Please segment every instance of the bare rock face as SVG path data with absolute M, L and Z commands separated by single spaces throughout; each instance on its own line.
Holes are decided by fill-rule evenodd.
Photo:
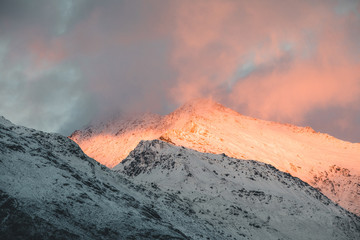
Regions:
M 224 153 L 229 156 L 240 159 L 251 159 L 270 164 L 282 171 L 287 172 L 317 188 L 332 200 L 350 211 L 360 215 L 360 204 L 359 183 L 360 169 L 360 144 L 347 142 L 337 139 L 326 134 L 315 132 L 311 127 L 301 127 L 260 120 L 244 116 L 211 100 L 199 100 L 186 104 L 169 115 L 161 116 L 148 114 L 126 119 L 121 118 L 94 124 L 82 130 L 76 131 L 70 138 L 77 142 L 84 152 L 101 163 L 111 168 L 121 162 L 137 145 L 142 140 L 160 139 L 175 145 L 193 149 L 202 152 L 218 154 Z M 344 176 L 337 173 L 329 174 L 327 178 L 322 177 L 334 165 L 339 168 L 348 170 L 351 176 Z M 334 184 L 333 188 L 330 183 Z

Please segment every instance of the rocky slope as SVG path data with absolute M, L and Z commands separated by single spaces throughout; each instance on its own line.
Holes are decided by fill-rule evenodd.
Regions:
M 188 214 L 188 202 L 161 191 L 154 192 L 152 188 L 137 185 L 113 172 L 85 155 L 78 146 L 68 138 L 55 134 L 46 133 L 14 125 L 0 116 L 0 239 L 169 239 L 191 239 L 210 238 L 217 235 L 198 222 L 196 218 Z M 168 202 L 169 198 L 174 198 L 177 202 Z
M 199 222 L 218 234 L 217 239 L 356 239 L 360 237 L 360 218 L 335 204 L 325 196 L 309 185 L 287 173 L 279 171 L 270 165 L 255 161 L 240 160 L 228 157 L 224 154 L 217 155 L 199 152 L 182 147 L 178 147 L 159 140 L 141 141 L 125 160 L 113 169 L 123 175 L 131 177 L 134 182 L 144 184 L 155 189 L 153 191 L 164 191 L 175 196 L 167 201 L 175 201 L 179 198 L 188 200 L 190 204 L 189 214 L 195 215 Z
M 359 215 L 360 211 L 360 144 L 347 142 L 337 139 L 326 134 L 318 133 L 308 127 L 301 127 L 260 120 L 244 116 L 236 112 L 210 100 L 198 100 L 185 105 L 169 115 L 161 116 L 148 114 L 127 119 L 113 119 L 112 121 L 96 123 L 74 133 L 69 137 L 77 142 L 86 154 L 109 167 L 113 167 L 120 162 L 133 150 L 140 140 L 160 139 L 176 145 L 182 146 L 204 152 L 220 154 L 224 153 L 229 156 L 244 159 L 251 159 L 270 164 L 281 170 L 299 178 L 322 191 L 326 196 L 347 209 Z

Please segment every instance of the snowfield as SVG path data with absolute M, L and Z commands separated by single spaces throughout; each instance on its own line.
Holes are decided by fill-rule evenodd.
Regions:
M 321 193 L 306 183 L 267 164 L 255 161 L 241 160 L 228 157 L 224 154 L 217 155 L 199 152 L 182 147 L 178 147 L 159 140 L 141 141 L 125 160 L 113 169 L 121 174 L 132 177 L 133 181 L 171 193 L 192 202 L 191 210 L 203 223 L 213 227 L 220 234 L 222 239 L 345 239 L 360 236 L 359 218 L 338 206 Z
M 218 155 L 203 153 L 177 146 L 158 140 L 141 142 L 122 163 L 117 166 L 115 171 L 111 170 L 85 155 L 73 141 L 60 135 L 46 133 L 15 125 L 0 116 L 0 239 L 360 239 L 360 218 L 338 206 L 318 191 L 302 181 L 261 162 L 240 160 L 228 157 L 224 154 Z
M 179 199 L 176 203 L 168 203 L 164 200 L 174 196 L 159 191 L 155 193 L 152 188 L 147 188 L 137 185 L 113 172 L 106 167 L 87 157 L 75 143 L 68 138 L 55 134 L 51 134 L 16 126 L 1 117 L 0 122 L 0 239 L 200 239 L 199 236 L 208 237 L 217 236 L 202 225 L 197 224 L 193 216 L 185 215 L 189 204 L 184 200 Z
M 300 127 L 261 120 L 244 116 L 211 100 L 202 99 L 188 103 L 169 115 L 163 116 L 147 114 L 130 118 L 115 118 L 110 121 L 94 123 L 82 130 L 76 131 L 69 137 L 77 142 L 84 152 L 101 163 L 111 168 L 121 162 L 137 145 L 142 140 L 160 139 L 170 143 L 203 152 L 219 154 L 224 153 L 233 158 L 255 160 L 273 165 L 280 170 L 297 177 L 318 189 L 332 200 L 350 211 L 360 215 L 360 143 L 352 143 L 343 141 L 322 133 L 316 132 L 309 127 Z

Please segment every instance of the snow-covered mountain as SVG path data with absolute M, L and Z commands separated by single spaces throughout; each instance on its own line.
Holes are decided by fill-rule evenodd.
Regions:
M 191 204 L 190 213 L 195 215 L 199 221 L 219 235 L 214 239 L 358 239 L 360 235 L 360 218 L 338 206 L 317 190 L 299 179 L 278 170 L 272 166 L 264 163 L 248 160 L 240 160 L 228 157 L 224 154 L 217 155 L 199 152 L 170 144 L 159 140 L 141 141 L 125 160 L 113 169 L 131 178 L 134 182 L 158 189 L 188 200 Z M 169 201 L 176 201 L 176 199 L 169 199 Z
M 211 100 L 204 99 L 186 104 L 169 115 L 163 116 L 148 114 L 126 119 L 120 118 L 105 122 L 99 122 L 81 130 L 76 131 L 69 137 L 77 142 L 84 152 L 106 166 L 113 167 L 122 161 L 136 146 L 142 140 L 160 139 L 170 143 L 204 152 L 217 154 L 224 153 L 228 156 L 243 159 L 251 159 L 270 164 L 281 170 L 299 178 L 320 190 L 332 200 L 349 210 L 359 215 L 360 211 L 360 143 L 352 143 L 340 140 L 325 134 L 316 132 L 309 127 L 301 127 L 260 120 L 244 116 Z
M 73 141 L 57 134 L 51 134 L 17 126 L 0 116 L 0 239 L 147 239 L 215 239 L 216 233 L 198 221 L 196 217 L 189 214 L 191 203 L 172 194 L 135 184 L 85 155 Z
M 336 205 L 315 189 L 300 180 L 280 171 L 269 165 L 253 161 L 238 160 L 221 155 L 202 153 L 169 144 L 160 140 L 142 141 L 122 164 L 116 167 L 116 173 L 85 155 L 73 141 L 60 135 L 46 133 L 14 125 L 0 116 L 0 239 L 249 239 L 360 239 L 360 218 Z

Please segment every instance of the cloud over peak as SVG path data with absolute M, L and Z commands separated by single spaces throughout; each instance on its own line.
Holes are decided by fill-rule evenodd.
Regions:
M 1 111 L 15 122 L 39 128 L 67 133 L 87 122 L 93 116 L 114 112 L 154 111 L 160 113 L 165 113 L 191 99 L 210 96 L 244 114 L 271 120 L 316 126 L 321 132 L 322 126 L 338 126 L 331 134 L 354 141 L 360 141 L 352 132 L 360 136 L 359 121 L 354 112 L 359 112 L 360 100 L 360 17 L 358 1 L 230 1 L 114 1 L 2 1 L 0 13 L 0 59 Z M 328 124 L 318 124 L 325 118 Z M 333 111 L 342 113 L 337 116 Z

